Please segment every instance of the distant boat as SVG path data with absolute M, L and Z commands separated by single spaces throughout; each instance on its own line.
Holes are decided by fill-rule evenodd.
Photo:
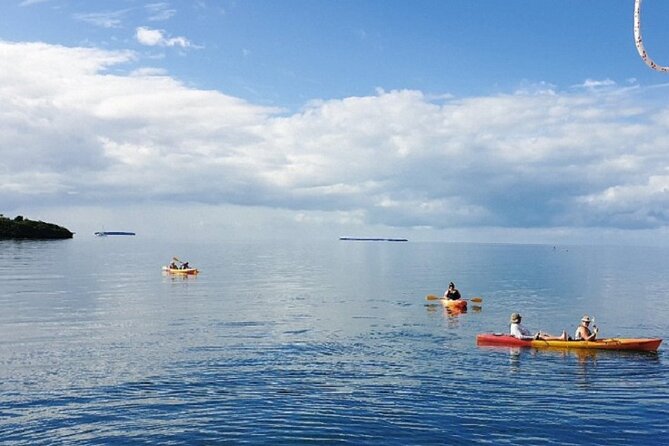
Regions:
M 101 231 L 99 232 L 95 232 L 94 235 L 99 237 L 112 236 L 134 236 L 137 234 L 133 232 L 115 231 Z
M 401 242 L 406 242 L 409 240 L 405 238 L 372 238 L 350 237 L 340 237 L 339 240 L 342 241 L 378 241 Z
M 167 266 L 163 266 L 162 269 L 165 272 L 172 274 L 191 275 L 195 275 L 199 274 L 199 270 L 196 268 L 171 268 Z

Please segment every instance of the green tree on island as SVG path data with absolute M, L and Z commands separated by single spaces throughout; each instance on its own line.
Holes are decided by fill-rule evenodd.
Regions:
M 73 233 L 67 229 L 56 224 L 30 220 L 19 215 L 12 219 L 6 217 L 0 213 L 0 240 L 7 239 L 68 239 L 73 237 Z

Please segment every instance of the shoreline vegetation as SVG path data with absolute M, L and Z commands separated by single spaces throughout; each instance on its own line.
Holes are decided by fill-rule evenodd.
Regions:
M 0 240 L 40 240 L 63 239 L 68 239 L 73 238 L 74 233 L 65 228 L 52 223 L 48 223 L 41 221 L 35 221 L 27 219 L 22 216 L 18 216 L 12 219 L 0 214 Z

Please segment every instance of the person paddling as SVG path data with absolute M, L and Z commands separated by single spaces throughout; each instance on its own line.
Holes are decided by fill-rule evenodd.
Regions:
M 455 286 L 454 282 L 450 282 L 447 290 L 446 290 L 444 294 L 444 298 L 450 300 L 457 300 L 461 298 L 461 295 L 459 291 Z
M 577 328 L 575 334 L 575 340 L 580 340 L 591 341 L 595 340 L 598 333 L 598 328 L 595 326 L 593 330 L 590 330 L 589 325 L 592 320 L 587 314 L 582 317 L 580 325 Z

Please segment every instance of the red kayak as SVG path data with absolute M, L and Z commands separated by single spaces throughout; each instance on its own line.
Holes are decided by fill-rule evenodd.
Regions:
M 477 345 L 521 347 L 548 348 L 587 349 L 626 350 L 649 351 L 657 351 L 663 339 L 655 338 L 611 338 L 592 341 L 541 340 L 521 340 L 507 334 L 496 333 L 477 334 Z

